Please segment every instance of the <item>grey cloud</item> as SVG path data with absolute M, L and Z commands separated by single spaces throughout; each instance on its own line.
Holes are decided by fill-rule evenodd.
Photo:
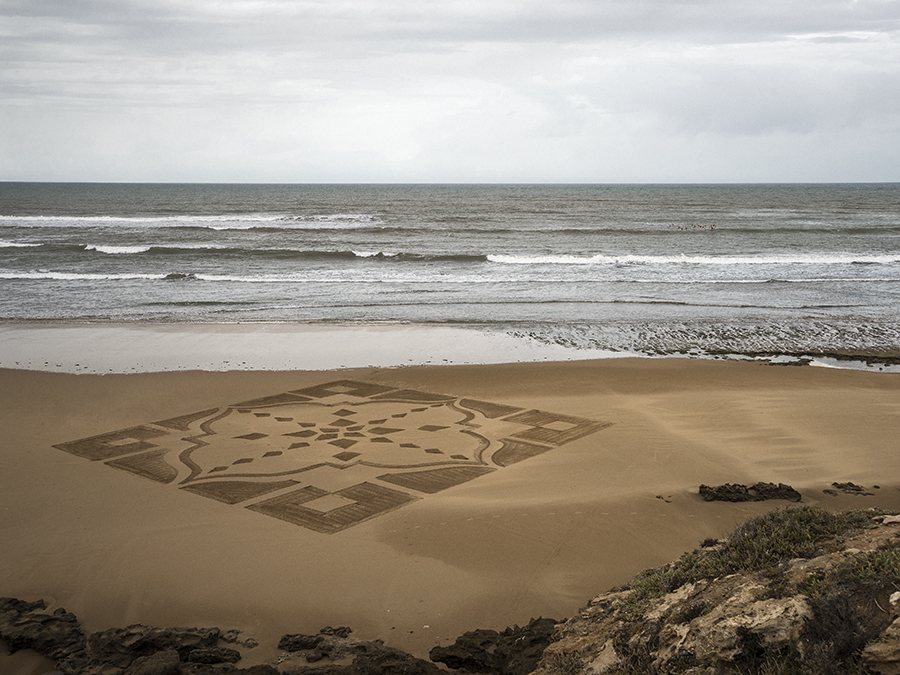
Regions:
M 671 167 L 701 166 L 683 161 L 701 137 L 719 139 L 725 148 L 780 134 L 803 139 L 858 138 L 858 148 L 880 148 L 880 166 L 900 165 L 900 151 L 889 150 L 900 126 L 893 99 L 900 88 L 900 2 L 879 0 L 556 0 L 467 0 L 432 2 L 415 0 L 0 0 L 0 128 L 15 130 L 16 138 L 0 139 L 0 178 L 14 176 L 18 166 L 68 166 L 76 179 L 86 167 L 136 179 L 240 179 L 245 167 L 268 180 L 296 180 L 320 170 L 327 180 L 363 180 L 390 175 L 394 179 L 539 179 L 542 169 L 564 179 L 612 177 L 616 163 L 632 166 L 630 179 L 640 179 L 638 157 L 654 157 L 655 147 L 669 147 Z
M 842 31 L 897 31 L 900 25 L 897 3 L 872 0 L 814 2 L 810 1 L 736 0 L 714 2 L 706 0 L 561 0 L 551 3 L 528 0 L 484 2 L 440 2 L 365 0 L 298 2 L 250 0 L 243 2 L 152 2 L 148 0 L 4 0 L 0 5 L 1 15 L 23 17 L 46 27 L 46 38 L 79 39 L 66 26 L 95 26 L 106 38 L 131 41 L 131 47 L 152 45 L 215 50 L 252 46 L 275 50 L 306 42 L 321 44 L 330 40 L 370 40 L 375 43 L 396 42 L 421 45 L 433 41 L 467 42 L 484 41 L 567 42 L 628 36 L 693 38 L 714 41 L 774 39 L 790 34 Z

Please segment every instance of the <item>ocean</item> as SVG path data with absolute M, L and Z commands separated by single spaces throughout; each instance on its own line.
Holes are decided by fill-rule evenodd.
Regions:
M 657 354 L 804 354 L 813 353 L 900 354 L 900 184 L 728 185 L 276 185 L 0 183 L 0 321 L 6 322 L 299 323 L 332 324 L 432 324 L 472 327 L 570 347 Z

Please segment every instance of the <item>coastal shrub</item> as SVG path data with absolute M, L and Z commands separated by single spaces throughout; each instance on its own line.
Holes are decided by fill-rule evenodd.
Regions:
M 804 506 L 776 510 L 750 518 L 743 523 L 719 546 L 694 550 L 681 556 L 678 560 L 663 567 L 643 571 L 621 589 L 629 589 L 633 592 L 622 600 L 626 615 L 635 616 L 641 613 L 649 600 L 670 593 L 685 584 L 703 579 L 711 579 L 734 573 L 760 571 L 792 558 L 812 558 L 825 552 L 825 548 L 834 547 L 840 538 L 859 531 L 871 522 L 872 517 L 883 512 L 871 510 L 854 510 L 832 513 L 818 507 Z
M 742 571 L 756 571 L 793 558 L 811 558 L 826 552 L 823 548 L 824 543 L 833 543 L 835 539 L 860 530 L 870 523 L 876 511 L 854 510 L 832 513 L 818 507 L 805 506 L 793 508 L 778 509 L 763 515 L 752 517 L 740 525 L 729 537 L 715 560 L 710 560 L 708 566 L 711 577 Z
M 808 595 L 813 615 L 804 628 L 804 641 L 812 647 L 807 650 L 805 662 L 824 675 L 865 671 L 861 663 L 861 652 L 867 643 L 876 638 L 890 622 L 891 618 L 885 610 L 889 594 L 900 589 L 900 541 L 895 537 L 873 550 L 850 555 L 829 572 L 822 571 L 809 575 L 800 585 L 800 590 Z
M 852 554 L 830 571 L 819 570 L 808 575 L 798 586 L 799 591 L 811 597 L 824 597 L 833 592 L 838 587 L 845 587 L 858 595 L 866 595 L 874 598 L 878 595 L 889 594 L 900 589 L 900 539 L 896 538 L 883 543 L 874 550 Z
M 809 599 L 813 615 L 805 624 L 802 639 L 806 647 L 803 660 L 805 668 L 803 672 L 818 675 L 841 675 L 845 673 L 868 673 L 862 664 L 861 653 L 866 644 L 877 637 L 889 622 L 882 612 L 874 611 L 878 606 L 873 603 L 861 602 L 856 588 L 846 585 L 834 587 L 824 596 Z

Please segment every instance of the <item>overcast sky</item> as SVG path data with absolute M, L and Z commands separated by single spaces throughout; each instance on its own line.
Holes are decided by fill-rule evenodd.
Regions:
M 900 181 L 900 0 L 0 0 L 0 180 L 267 182 L 693 182 Z

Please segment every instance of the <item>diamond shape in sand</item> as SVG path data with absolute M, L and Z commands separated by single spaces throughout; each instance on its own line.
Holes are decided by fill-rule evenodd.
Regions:
M 325 534 L 333 534 L 465 482 L 486 477 L 496 471 L 589 436 L 610 425 L 590 419 L 360 381 L 340 380 L 55 445 L 59 450 L 152 480 L 171 489 L 180 489 Z

